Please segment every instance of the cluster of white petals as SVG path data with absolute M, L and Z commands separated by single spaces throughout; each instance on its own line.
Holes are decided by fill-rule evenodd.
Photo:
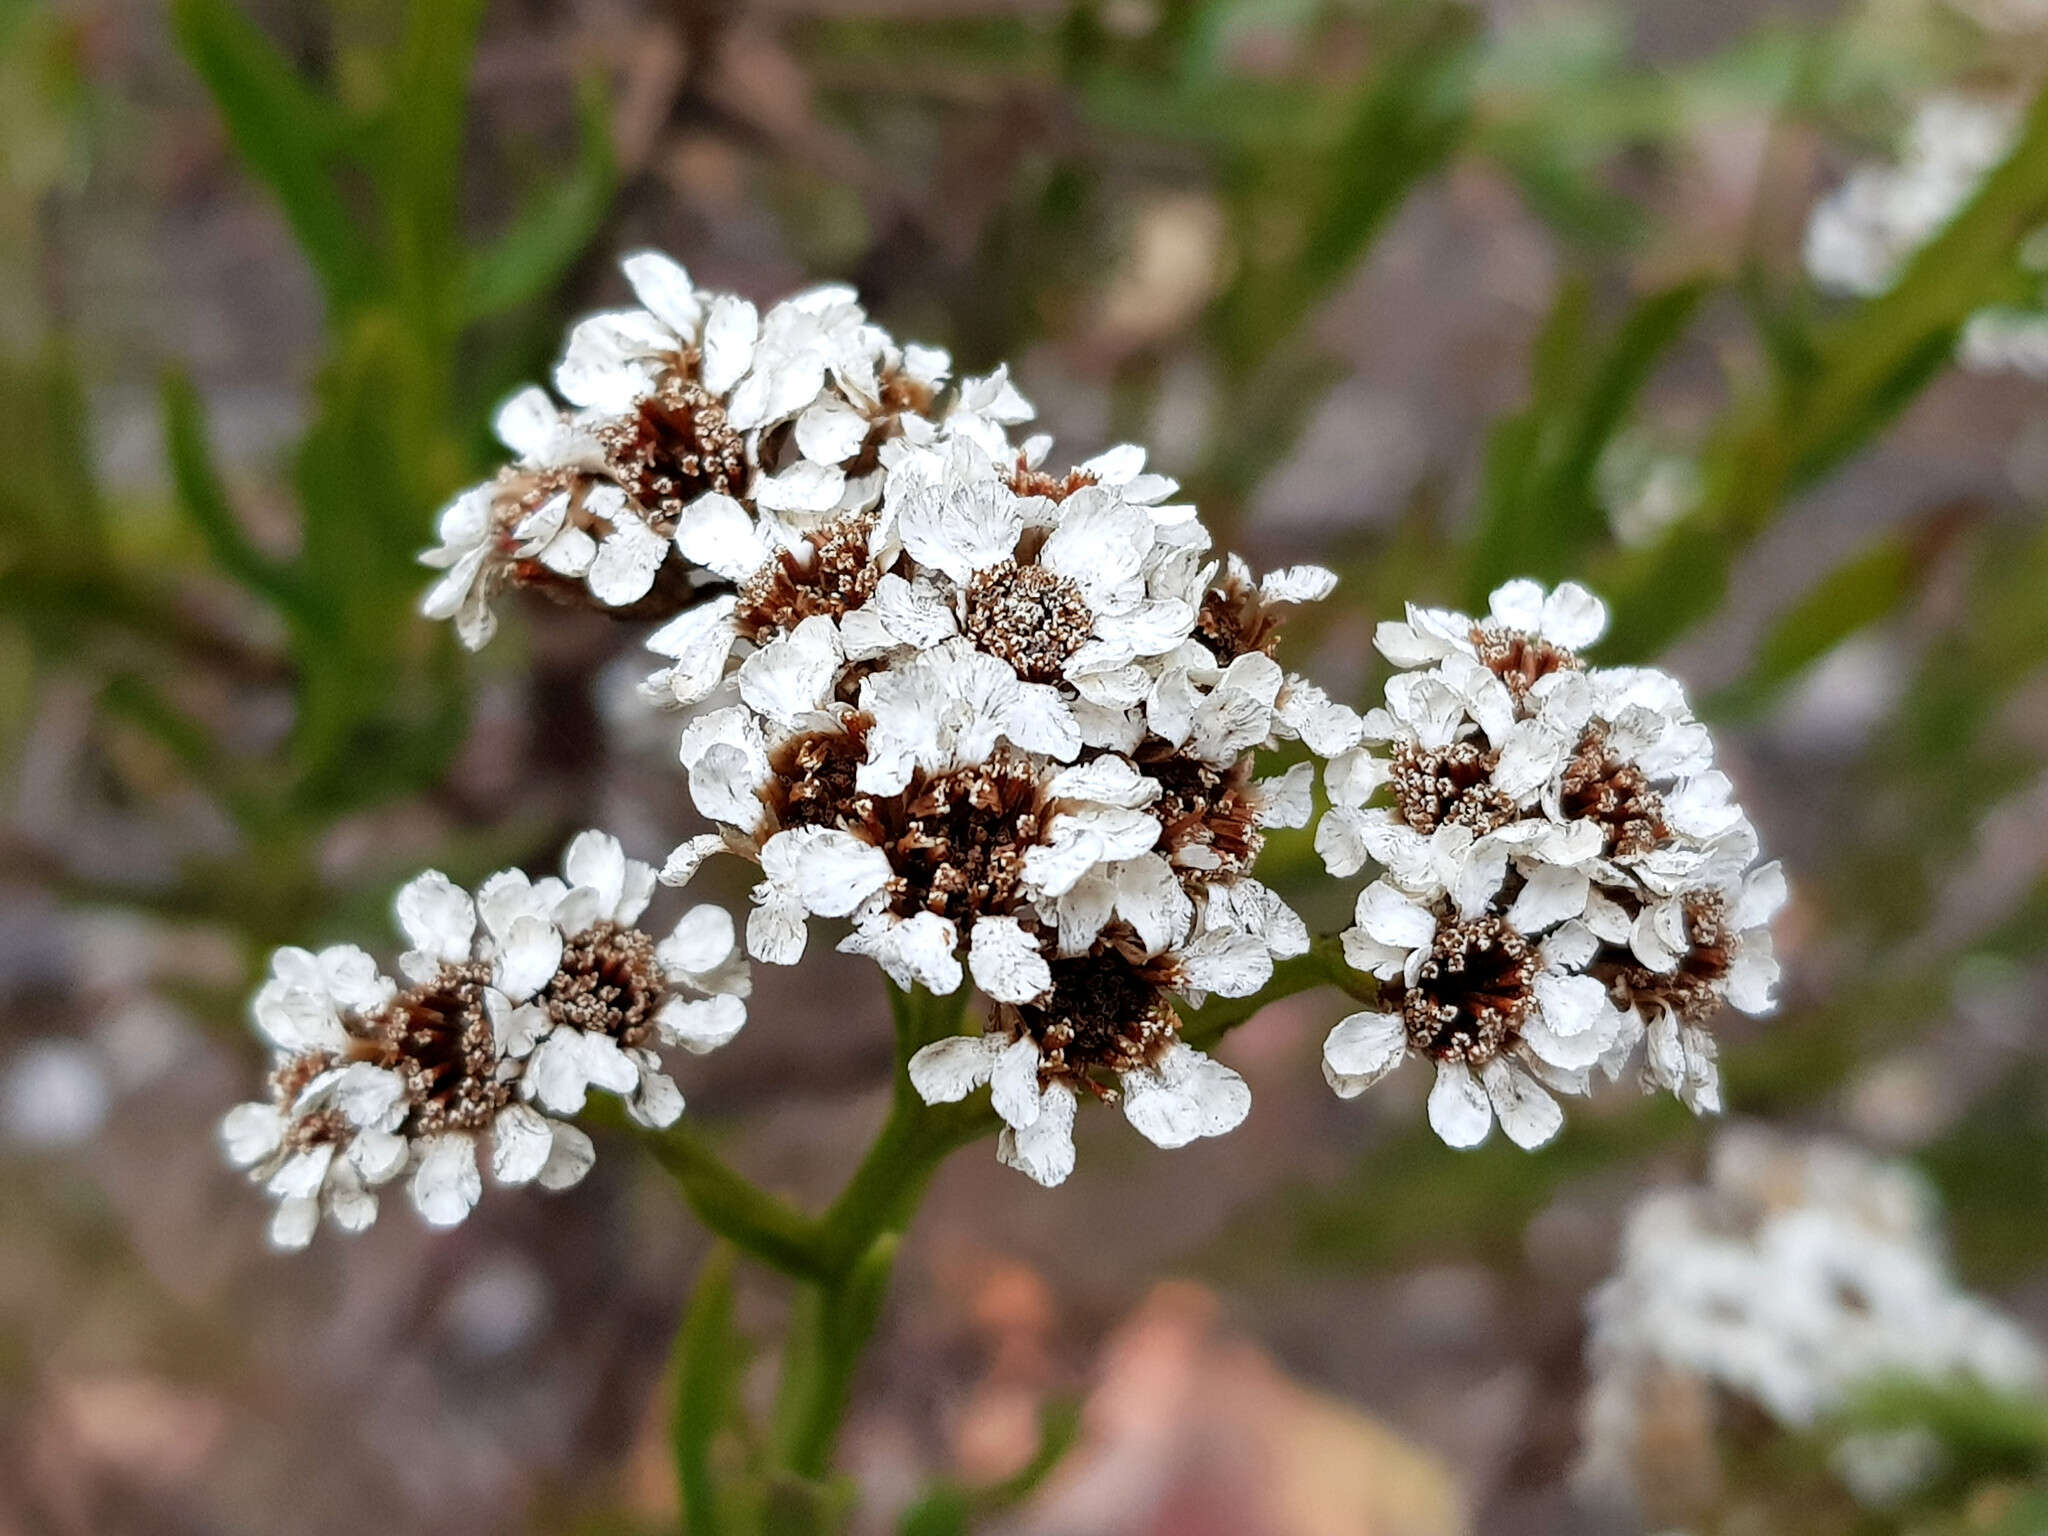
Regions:
M 407 884 L 397 896 L 397 918 L 410 946 L 398 962 L 403 986 L 359 948 L 279 949 L 251 1010 L 255 1027 L 274 1051 L 269 1097 L 231 1109 L 220 1126 L 226 1154 L 278 1201 L 270 1235 L 280 1247 L 303 1247 L 324 1218 L 355 1232 L 376 1219 L 379 1188 L 402 1177 L 419 1214 L 437 1227 L 460 1223 L 481 1196 L 480 1150 L 498 1183 L 560 1189 L 579 1182 L 594 1158 L 590 1137 L 569 1122 L 594 1086 L 620 1095 L 631 1118 L 652 1127 L 674 1123 L 684 1102 L 656 1047 L 704 1052 L 730 1039 L 744 1023 L 748 973 L 729 914 L 714 906 L 695 907 L 659 944 L 635 926 L 656 886 L 655 872 L 601 832 L 584 832 L 569 845 L 561 876 L 532 880 L 516 869 L 493 874 L 472 895 L 432 870 Z
M 648 645 L 665 662 L 646 683 L 651 700 L 687 712 L 680 749 L 693 805 L 717 827 L 674 851 L 662 877 L 679 886 L 715 851 L 758 864 L 745 948 L 763 963 L 797 963 L 817 918 L 840 925 L 839 948 L 872 957 L 896 984 L 949 994 L 970 983 L 992 1002 L 986 1038 L 939 1043 L 918 1060 L 914 1081 L 934 1101 L 994 1082 L 1005 1160 L 1052 1184 L 1071 1167 L 1073 1111 L 1083 1093 L 1119 1101 L 1137 1128 L 1163 1146 L 1230 1129 L 1247 1111 L 1242 1081 L 1180 1042 L 1173 1001 L 1250 995 L 1309 940 L 1301 921 L 1249 873 L 1266 827 L 1307 824 L 1314 764 L 1259 781 L 1252 754 L 1295 740 L 1321 756 L 1356 745 L 1360 720 L 1272 657 L 1285 612 L 1329 593 L 1331 573 L 1302 566 L 1258 578 L 1240 561 L 1217 556 L 1196 513 L 1131 445 L 1052 472 L 1049 437 L 1010 437 L 1034 413 L 1001 371 L 947 391 L 944 354 L 892 342 L 841 289 L 815 290 L 767 310 L 701 291 L 667 258 L 643 253 L 624 265 L 642 307 L 580 323 L 554 378 L 567 409 L 531 389 L 502 409 L 500 432 L 520 461 L 449 508 L 431 563 L 448 571 L 425 604 L 481 644 L 494 590 L 508 582 L 565 590 L 615 610 L 669 615 Z
M 1359 1093 L 1414 1054 L 1434 1066 L 1429 1120 L 1447 1144 L 1480 1143 L 1496 1121 L 1522 1147 L 1544 1144 L 1563 1123 L 1554 1093 L 1584 1094 L 1596 1069 L 1613 1078 L 1643 1044 L 1646 1078 L 1701 1112 L 1720 1107 L 1715 1044 L 1705 1025 L 1725 1003 L 1752 1014 L 1769 1010 L 1777 971 L 1767 923 L 1786 895 L 1778 865 L 1756 866 L 1757 840 L 1676 680 L 1651 668 L 1590 668 L 1579 654 L 1605 631 L 1605 607 L 1581 586 L 1511 582 L 1494 592 L 1486 618 L 1410 606 L 1405 620 L 1381 624 L 1375 643 L 1397 670 L 1363 723 L 1361 744 L 1328 763 L 1329 809 L 1317 829 L 1317 847 L 1333 876 L 1373 870 L 1343 939 L 1346 961 L 1379 981 L 1380 1003 L 1340 1021 L 1324 1046 L 1325 1077 L 1346 1098 Z
M 1942 232 L 2012 149 L 2021 119 L 2020 103 L 2012 99 L 1940 93 L 1921 103 L 1910 125 L 1897 163 L 1860 166 L 1815 206 L 1806 229 L 1804 255 L 1807 270 L 1819 286 L 1861 298 L 1882 294 L 1893 286 L 1914 254 Z M 1977 371 L 2013 371 L 2048 378 L 2048 306 L 1990 307 L 1971 316 L 1957 341 L 1957 361 Z M 2021 253 L 2039 270 L 2039 235 Z
M 1959 1286 L 1947 1262 L 1930 1193 L 1910 1167 L 1881 1163 L 1840 1142 L 1795 1140 L 1740 1126 L 1718 1137 L 1706 1185 L 1655 1190 L 1628 1217 L 1617 1272 L 1592 1296 L 1580 1479 L 1589 1490 L 1655 1503 L 1657 1481 L 1698 1481 L 1659 1466 L 1693 1437 L 1709 1437 L 1725 1408 L 1738 1403 L 1789 1429 L 1806 1429 L 1845 1405 L 1858 1388 L 1888 1377 L 1942 1384 L 1968 1380 L 2006 1391 L 2038 1391 L 2044 1376 L 2043 1353 L 2021 1327 Z
M 553 378 L 555 395 L 533 386 L 509 398 L 496 415 L 496 434 L 517 459 L 497 476 L 460 494 L 440 515 L 439 544 L 420 558 L 444 572 L 423 601 L 429 617 L 453 620 L 464 643 L 479 648 L 494 633 L 493 597 L 508 584 L 628 615 L 673 613 L 690 599 L 692 579 L 677 538 L 680 513 L 707 494 L 786 527 L 808 527 L 873 506 L 881 490 L 880 450 L 885 443 L 999 442 L 1005 427 L 1029 414 L 1002 371 L 946 389 L 951 360 L 940 350 L 892 343 L 842 286 L 815 287 L 761 312 L 740 296 L 703 290 L 670 258 L 644 251 L 622 263 L 639 307 L 594 315 L 575 326 Z

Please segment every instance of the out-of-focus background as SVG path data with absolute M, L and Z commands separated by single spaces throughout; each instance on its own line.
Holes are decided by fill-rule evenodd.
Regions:
M 395 1207 L 369 1234 L 282 1259 L 264 1247 L 265 1205 L 219 1159 L 212 1126 L 261 1069 L 242 1003 L 269 946 L 349 938 L 387 949 L 389 892 L 415 869 L 548 865 L 569 831 L 601 824 L 653 859 L 692 826 L 666 722 L 637 705 L 638 632 L 588 613 L 529 606 L 475 659 L 415 615 L 435 508 L 491 466 L 490 405 L 545 367 L 570 317 L 624 297 L 615 257 L 647 244 L 760 301 L 822 276 L 850 280 L 896 335 L 947 345 L 967 371 L 1006 360 L 1071 458 L 1135 438 L 1257 563 L 1325 560 L 1345 583 L 1291 638 L 1291 663 L 1360 706 L 1377 685 L 1371 630 L 1405 598 L 1472 603 L 1501 575 L 1581 576 L 1615 600 L 1607 660 L 1658 659 L 1684 677 L 1770 850 L 1793 871 L 1780 1015 L 1722 1024 L 1731 1112 L 1911 1161 L 1932 1187 L 1952 1278 L 2048 1337 L 2048 977 L 2048 347 L 2024 236 L 2048 218 L 2048 167 L 2028 148 L 1967 199 L 2019 135 L 2048 46 L 2048 6 L 2023 0 L 1427 4 L 1427 0 L 233 0 L 0 0 L 0 1533 L 656 1532 L 676 1521 L 664 1432 L 667 1340 L 706 1240 L 650 1165 L 619 1139 L 571 1194 L 490 1198 L 459 1231 L 431 1236 Z M 972 1148 L 945 1168 L 914 1230 L 846 1438 L 866 1531 L 942 1531 L 971 1502 L 995 1531 L 1148 1536 L 1628 1532 L 1654 1517 L 1571 1476 L 1581 1457 L 1588 1296 L 1613 1269 L 1630 1204 L 1656 1184 L 1700 1179 L 1713 1128 L 1623 1087 L 1598 1093 L 1547 1151 L 1447 1151 L 1421 1123 L 1419 1076 L 1340 1103 L 1316 1070 L 1334 998 L 1277 1004 L 1228 1042 L 1256 1105 L 1238 1133 L 1167 1155 L 1088 1115 L 1079 1175 L 1046 1193 Z M 761 971 L 746 1033 L 684 1076 L 692 1113 L 748 1172 L 803 1199 L 827 1196 L 881 1115 L 891 1047 L 872 967 L 817 947 L 801 972 Z M 1737 1411 L 1702 1530 L 2024 1530 L 2025 1427 L 1999 1484 L 1903 1515 L 1875 1514 Z M 1905 167 L 1869 223 L 1915 223 L 1920 260 L 1810 238 L 1814 212 L 1862 166 Z M 1270 877 L 1329 928 L 1345 914 L 1302 837 L 1275 840 Z M 1929 102 L 1986 112 L 2005 134 L 1980 153 Z M 740 1317 L 766 1336 L 784 1294 L 750 1278 Z M 1060 1466 L 1004 1486 L 1073 1426 Z

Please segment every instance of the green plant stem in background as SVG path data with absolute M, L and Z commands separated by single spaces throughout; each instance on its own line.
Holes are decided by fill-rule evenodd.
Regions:
M 769 1530 L 799 1532 L 831 1529 L 838 1502 L 828 1479 L 855 1372 L 881 1314 L 899 1243 L 934 1172 L 949 1154 L 1000 1129 L 985 1092 L 955 1104 L 926 1105 L 911 1085 L 907 1066 L 919 1048 L 960 1030 L 968 995 L 965 988 L 948 997 L 891 988 L 895 1050 L 889 1113 L 867 1152 L 832 1205 L 815 1218 L 746 1180 L 687 1125 L 647 1135 L 649 1148 L 701 1220 L 723 1240 L 706 1263 L 678 1334 L 676 1418 L 671 1430 L 683 1505 L 692 1533 L 723 1529 L 726 1510 L 747 1505 L 747 1499 L 722 1497 L 709 1447 L 722 1414 L 731 1410 L 730 1377 L 737 1350 L 730 1338 L 733 1252 L 741 1251 L 795 1281 L 765 1488 L 756 1494 Z M 1278 964 L 1268 986 L 1248 999 L 1218 999 L 1191 1013 L 1183 1032 L 1191 1044 L 1208 1049 L 1272 1000 L 1331 984 L 1364 1002 L 1374 1001 L 1376 988 L 1344 964 L 1339 940 L 1324 937 L 1305 954 Z
M 1717 609 L 1737 554 L 1767 528 L 1788 499 L 1815 482 L 1886 425 L 1950 358 L 1960 327 L 1975 312 L 2011 296 L 2022 275 L 2015 256 L 2027 236 L 2048 220 L 2048 90 L 2035 98 L 2009 155 L 1941 234 L 1918 251 L 1893 287 L 1799 348 L 1778 350 L 1771 384 L 1733 412 L 1704 453 L 1705 493 L 1701 506 L 1654 549 L 1621 560 L 1597 582 L 1609 598 L 1616 622 L 1602 646 L 1603 660 L 1618 661 L 1652 656 L 1692 624 Z

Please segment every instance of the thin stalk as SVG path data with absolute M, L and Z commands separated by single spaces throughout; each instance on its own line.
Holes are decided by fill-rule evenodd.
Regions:
M 794 1278 L 813 1281 L 830 1275 L 821 1257 L 820 1223 L 787 1202 L 752 1183 L 723 1160 L 686 1121 L 645 1138 L 650 1151 L 676 1183 L 704 1225 L 762 1263 Z

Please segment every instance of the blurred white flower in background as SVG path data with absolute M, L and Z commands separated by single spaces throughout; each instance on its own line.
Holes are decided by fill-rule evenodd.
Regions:
M 1698 1470 L 1666 1465 L 1671 1458 L 1712 1462 L 1715 1427 L 1736 1404 L 1791 1430 L 1807 1429 L 1845 1405 L 1858 1388 L 1892 1377 L 1934 1383 L 1974 1382 L 2010 1391 L 2037 1390 L 2045 1380 L 2043 1351 L 2017 1324 L 1958 1285 L 1944 1253 L 1931 1192 L 1910 1167 L 1875 1160 L 1842 1142 L 1793 1139 L 1752 1127 L 1736 1127 L 1719 1136 L 1705 1185 L 1656 1190 L 1639 1201 L 1627 1221 L 1618 1269 L 1589 1302 L 1587 1357 L 1591 1382 L 1583 1407 L 1580 1482 L 1591 1492 L 1657 1512 L 1672 1490 L 1703 1482 Z M 1837 1468 L 1857 1495 L 1889 1503 L 1930 1468 L 1924 1442 L 1903 1459 L 1904 1443 L 1862 1436 L 1840 1449 Z

